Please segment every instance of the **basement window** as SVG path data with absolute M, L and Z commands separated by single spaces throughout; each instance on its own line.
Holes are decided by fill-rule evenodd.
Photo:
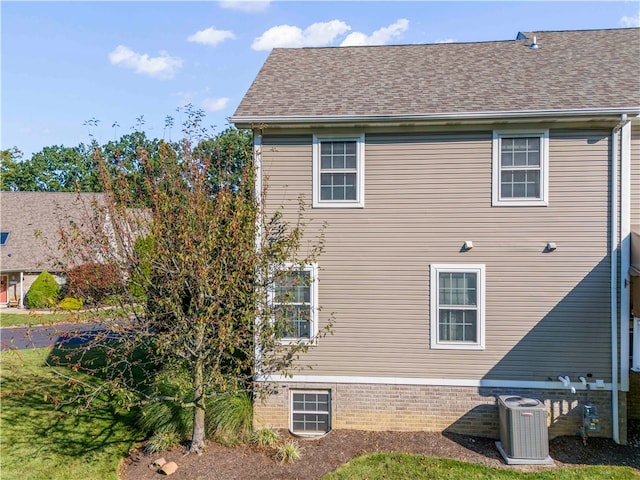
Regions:
M 313 436 L 324 435 L 330 431 L 330 391 L 326 390 L 314 391 L 291 390 L 291 413 L 290 430 L 294 435 L 309 436 Z
M 10 232 L 8 231 L 4 231 L 0 232 L 0 246 L 3 246 L 7 244 L 8 239 Z

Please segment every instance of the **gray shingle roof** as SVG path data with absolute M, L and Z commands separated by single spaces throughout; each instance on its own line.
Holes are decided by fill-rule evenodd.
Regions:
M 86 216 L 86 209 L 91 207 L 92 199 L 101 199 L 101 194 L 82 193 L 80 201 L 77 193 L 31 192 L 0 192 L 0 231 L 10 231 L 6 246 L 0 246 L 0 271 L 30 271 L 53 270 L 53 258 L 60 254 L 56 249 L 59 237 L 59 229 L 68 225 L 70 219 L 81 222 Z
M 640 28 L 527 33 L 529 39 L 491 42 L 388 46 L 273 49 L 231 120 L 239 124 L 289 117 L 306 118 L 388 116 L 392 117 L 464 113 L 635 108 L 640 107 Z M 529 48 L 534 34 L 537 38 L 538 49 Z

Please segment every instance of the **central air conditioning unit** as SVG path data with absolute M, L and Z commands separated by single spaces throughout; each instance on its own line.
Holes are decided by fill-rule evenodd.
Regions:
M 500 441 L 495 443 L 507 464 L 554 464 L 549 455 L 547 417 L 546 407 L 541 401 L 534 398 L 527 398 L 515 395 L 500 395 L 498 399 L 500 426 Z

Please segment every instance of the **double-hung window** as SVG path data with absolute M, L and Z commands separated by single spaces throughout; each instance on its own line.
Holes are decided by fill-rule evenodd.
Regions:
M 431 265 L 431 293 L 430 297 L 431 311 L 431 347 L 443 349 L 484 349 L 484 301 L 485 265 L 450 264 Z
M 292 433 L 299 435 L 308 435 L 312 436 L 325 434 L 330 431 L 330 391 L 321 390 L 319 391 L 291 391 L 291 410 L 290 429 Z
M 493 138 L 493 166 L 492 205 L 497 206 L 548 206 L 548 147 L 549 133 L 547 129 L 543 131 L 494 131 Z
M 313 207 L 364 208 L 364 134 L 355 136 L 333 136 L 327 137 L 314 135 L 313 140 Z
M 317 265 L 311 264 L 299 269 L 290 265 L 274 273 L 270 297 L 277 336 L 285 343 L 311 342 L 318 334 L 317 313 Z

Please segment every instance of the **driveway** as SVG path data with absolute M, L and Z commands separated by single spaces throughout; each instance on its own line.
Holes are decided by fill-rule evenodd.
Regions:
M 0 329 L 0 347 L 2 350 L 13 349 L 21 349 L 60 346 L 70 346 L 83 344 L 95 338 L 96 336 L 105 332 L 106 328 L 95 324 L 56 324 L 58 325 L 26 327 L 12 327 Z

